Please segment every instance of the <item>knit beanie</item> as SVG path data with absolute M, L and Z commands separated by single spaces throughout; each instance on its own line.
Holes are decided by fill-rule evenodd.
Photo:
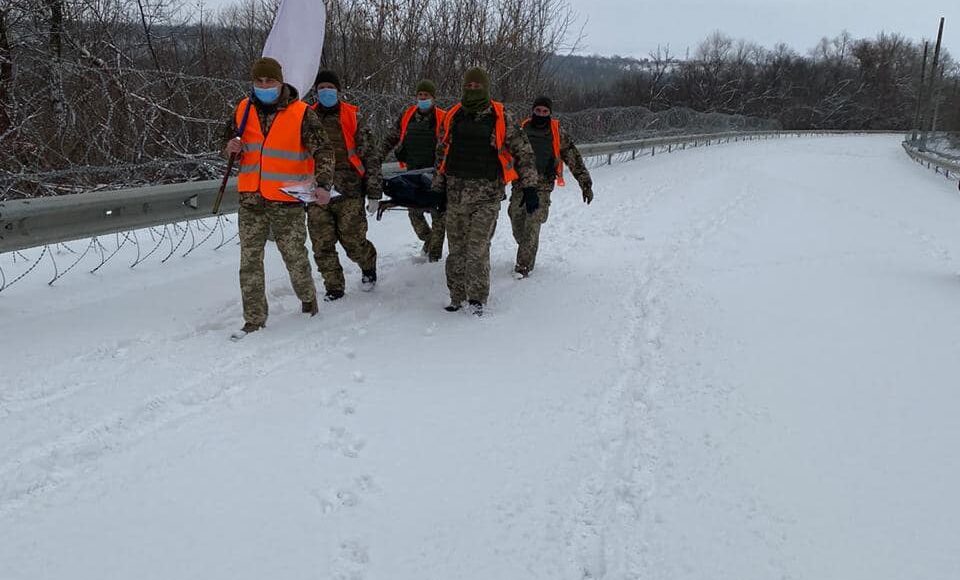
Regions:
M 489 75 L 481 67 L 474 67 L 466 72 L 464 78 L 464 84 L 475 82 L 479 83 L 485 88 L 489 89 L 490 83 Z
M 252 76 L 254 80 L 261 78 L 268 78 L 283 82 L 282 67 L 278 61 L 269 57 L 262 57 L 254 61 L 252 68 Z
M 553 102 L 549 97 L 545 96 L 538 96 L 533 102 L 532 108 L 535 108 L 539 106 L 542 106 L 550 109 L 551 113 L 553 112 Z
M 434 82 L 427 79 L 423 79 L 417 84 L 416 89 L 417 93 L 421 92 L 425 92 L 435 97 L 436 95 L 436 87 Z
M 319 84 L 325 82 L 333 84 L 339 91 L 341 87 L 340 79 L 336 72 L 326 69 L 319 72 L 314 83 L 314 87 Z

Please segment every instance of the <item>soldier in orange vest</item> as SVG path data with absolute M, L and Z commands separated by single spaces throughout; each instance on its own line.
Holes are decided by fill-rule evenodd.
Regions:
M 435 105 L 436 86 L 431 80 L 422 80 L 416 87 L 416 104 L 409 106 L 403 113 L 391 132 L 387 134 L 382 145 L 381 158 L 386 158 L 396 147 L 396 157 L 403 169 L 416 170 L 435 167 L 435 162 L 437 145 L 445 112 Z M 409 218 L 415 232 L 423 244 L 423 254 L 427 255 L 430 262 L 438 262 L 442 256 L 445 233 L 444 218 L 442 212 L 435 210 L 430 211 L 433 226 L 428 223 L 422 210 L 409 209 Z
M 540 181 L 536 197 L 528 197 L 517 187 L 513 187 L 508 210 L 514 238 L 518 245 L 515 275 L 517 279 L 527 278 L 534 268 L 538 250 L 541 226 L 547 221 L 554 185 L 565 187 L 563 168 L 565 162 L 581 189 L 583 201 L 589 205 L 593 199 L 592 180 L 588 170 L 574 142 L 563 129 L 557 119 L 552 118 L 553 101 L 547 97 L 538 97 L 533 103 L 532 116 L 523 121 L 521 125 L 533 149 Z
M 361 268 L 361 288 L 365 291 L 372 291 L 377 281 L 377 250 L 367 238 L 368 223 L 364 208 L 364 198 L 368 199 L 366 209 L 371 216 L 377 212 L 382 194 L 381 161 L 378 149 L 356 106 L 342 100 L 340 95 L 341 85 L 338 75 L 332 71 L 324 70 L 318 74 L 315 83 L 316 104 L 312 106 L 324 127 L 334 147 L 336 161 L 333 185 L 338 194 L 326 204 L 312 204 L 308 206 L 308 227 L 315 260 L 324 280 L 327 302 L 343 298 L 345 291 L 345 281 L 336 246 L 339 242 L 350 259 Z
M 334 176 L 334 152 L 326 132 L 317 117 L 298 96 L 297 88 L 283 83 L 282 66 L 273 58 L 260 58 L 252 66 L 253 94 L 239 103 L 228 123 L 228 141 L 224 151 L 227 156 L 238 155 L 239 174 L 238 181 L 239 200 L 240 280 L 245 325 L 231 337 L 236 341 L 266 325 L 268 309 L 265 287 L 263 260 L 268 233 L 272 232 L 297 296 L 302 302 L 302 312 L 312 316 L 318 313 L 318 304 L 307 251 L 305 247 L 306 233 L 303 202 L 283 191 L 294 184 L 317 196 L 327 195 Z
M 432 188 L 447 194 L 446 224 L 449 253 L 446 263 L 446 276 L 451 299 L 446 311 L 457 312 L 467 301 L 473 314 L 482 317 L 489 294 L 490 280 L 490 245 L 505 194 L 505 184 L 519 180 L 523 193 L 535 196 L 538 180 L 531 147 L 524 133 L 505 110 L 502 103 L 490 99 L 489 78 L 485 70 L 474 68 L 465 73 L 462 100 L 447 112 L 438 149 L 437 171 Z

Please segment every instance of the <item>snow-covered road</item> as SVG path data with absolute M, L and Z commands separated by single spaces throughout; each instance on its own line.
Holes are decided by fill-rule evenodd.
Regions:
M 119 261 L 95 275 L 74 273 L 52 288 L 35 275 L 0 296 L 0 580 L 200 579 L 475 580 L 695 580 L 946 580 L 960 577 L 960 419 L 960 198 L 950 183 L 910 162 L 894 136 L 790 139 L 734 144 L 645 159 L 595 170 L 597 201 L 587 209 L 574 186 L 556 192 L 534 277 L 517 283 L 510 276 L 514 249 L 505 212 L 493 243 L 493 296 L 486 319 L 446 313 L 442 265 L 415 263 L 416 245 L 404 214 L 390 214 L 371 234 L 381 253 L 381 284 L 372 295 L 357 291 L 359 273 L 350 269 L 348 299 L 323 307 L 317 319 L 303 319 L 274 249 L 269 252 L 271 316 L 268 329 L 234 345 L 225 338 L 241 323 L 235 246 L 129 270 Z

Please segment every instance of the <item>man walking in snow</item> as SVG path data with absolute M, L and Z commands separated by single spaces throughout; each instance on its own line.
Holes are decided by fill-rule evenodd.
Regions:
M 445 192 L 447 197 L 446 223 L 449 254 L 446 263 L 446 276 L 451 301 L 446 310 L 452 312 L 459 311 L 467 300 L 473 314 L 482 317 L 490 286 L 490 247 L 507 183 L 519 180 L 524 194 L 535 195 L 538 181 L 531 147 L 524 133 L 507 114 L 502 103 L 491 100 L 489 76 L 482 68 L 468 70 L 464 78 L 462 100 L 446 114 L 437 154 L 437 171 L 433 186 L 435 190 Z
M 241 253 L 239 274 L 245 325 L 231 337 L 236 340 L 265 326 L 268 314 L 263 259 L 268 232 L 272 232 L 289 274 L 292 285 L 305 314 L 316 315 L 319 309 L 306 246 L 303 202 L 283 191 L 283 187 L 306 182 L 316 184 L 314 195 L 326 195 L 333 180 L 334 151 L 318 118 L 298 97 L 297 88 L 283 82 L 281 63 L 271 58 L 260 58 L 253 63 L 253 94 L 239 103 L 228 122 L 228 141 L 223 153 L 227 156 L 239 155 L 239 234 Z
M 565 162 L 580 186 L 583 200 L 588 205 L 593 201 L 592 182 L 591 177 L 575 144 L 556 119 L 552 118 L 553 105 L 550 98 L 541 96 L 534 101 L 531 116 L 521 124 L 534 152 L 537 171 L 539 175 L 539 185 L 535 194 L 525 192 L 514 184 L 512 189 L 508 212 L 511 221 L 514 238 L 518 245 L 515 275 L 518 279 L 527 277 L 534 268 L 538 250 L 541 226 L 547 221 L 554 184 L 564 187 L 563 166 Z
M 308 228 L 316 263 L 322 275 L 326 291 L 325 301 L 333 301 L 343 297 L 345 292 L 345 281 L 336 246 L 339 241 L 349 258 L 359 266 L 362 272 L 361 287 L 364 291 L 371 291 L 377 282 L 377 250 L 367 238 L 368 222 L 364 210 L 364 195 L 367 199 L 367 213 L 376 215 L 382 194 L 381 161 L 370 132 L 356 106 L 340 99 L 341 83 L 338 74 L 329 70 L 322 70 L 314 82 L 317 102 L 313 107 L 333 144 L 336 162 L 333 182 L 337 195 L 326 204 L 312 204 L 308 206 Z
M 382 144 L 381 159 L 385 158 L 396 147 L 396 156 L 402 169 L 417 170 L 435 167 L 436 150 L 445 111 L 435 106 L 436 86 L 431 80 L 422 80 L 416 87 L 416 104 L 407 108 Z M 423 253 L 428 256 L 429 262 L 438 262 L 442 256 L 445 235 L 444 216 L 439 210 L 430 210 L 432 225 L 428 223 L 423 210 L 409 209 L 409 219 L 418 237 L 423 243 Z

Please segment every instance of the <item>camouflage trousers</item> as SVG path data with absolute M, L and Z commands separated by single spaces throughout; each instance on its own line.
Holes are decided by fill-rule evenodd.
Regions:
M 412 226 L 418 237 L 424 244 L 424 248 L 430 259 L 434 260 L 438 260 L 442 257 L 445 234 L 445 219 L 443 214 L 435 210 L 430 211 L 432 225 L 427 222 L 424 211 L 411 209 L 409 212 L 409 218 Z
M 345 281 L 336 246 L 338 241 L 344 249 L 349 259 L 357 264 L 362 271 L 375 270 L 377 262 L 377 250 L 367 238 L 368 224 L 365 209 L 365 200 L 361 197 L 343 197 L 323 206 L 314 204 L 308 206 L 307 214 L 308 228 L 314 254 L 314 259 L 323 278 L 326 291 L 345 291 Z
M 496 227 L 504 192 L 503 184 L 496 181 L 447 177 L 447 192 L 448 202 L 446 216 L 447 238 L 450 251 L 446 263 L 446 279 L 452 302 L 457 303 L 469 300 L 485 303 L 489 295 L 490 279 L 490 246 Z
M 239 276 L 245 322 L 256 325 L 264 325 L 268 316 L 268 304 L 265 290 L 264 255 L 267 238 L 271 232 L 288 271 L 295 294 L 302 302 L 311 302 L 316 299 L 316 290 L 312 277 L 307 250 L 305 246 L 306 236 L 303 206 L 299 204 L 267 201 L 258 194 L 241 194 L 239 211 L 240 267 Z
M 511 221 L 513 236 L 518 246 L 516 262 L 516 271 L 525 274 L 531 272 L 535 267 L 538 250 L 541 227 L 548 220 L 553 184 L 541 182 L 538 188 L 539 208 L 532 214 L 528 214 L 522 200 L 523 196 L 521 188 L 513 187 L 511 194 L 508 212 Z

